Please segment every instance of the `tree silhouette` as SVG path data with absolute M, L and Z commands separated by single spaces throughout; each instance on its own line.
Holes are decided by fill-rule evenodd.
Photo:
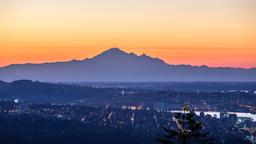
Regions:
M 204 127 L 203 123 L 197 120 L 195 116 L 195 112 L 194 111 L 190 109 L 188 105 L 185 105 L 183 108 L 183 113 L 174 113 L 172 117 L 177 126 L 177 130 L 170 129 L 163 127 L 165 128 L 163 128 L 166 133 L 163 138 L 161 138 L 157 139 L 157 142 L 161 144 L 173 144 L 178 143 L 182 144 L 195 143 L 206 144 L 211 143 L 209 144 L 214 143 L 212 138 L 208 138 L 209 132 L 202 132 L 204 131 Z

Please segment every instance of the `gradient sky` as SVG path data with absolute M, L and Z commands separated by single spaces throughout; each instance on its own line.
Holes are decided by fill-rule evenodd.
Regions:
M 59 61 L 75 59 L 82 59 L 93 56 L 111 47 L 119 47 L 128 52 L 134 52 L 138 54 L 145 53 L 154 57 L 158 57 L 171 64 L 184 64 L 218 66 L 245 67 L 245 68 L 256 67 L 256 0 L 0 0 L 0 66 L 4 66 L 12 63 L 24 63 L 29 62 L 38 63 L 50 61 Z

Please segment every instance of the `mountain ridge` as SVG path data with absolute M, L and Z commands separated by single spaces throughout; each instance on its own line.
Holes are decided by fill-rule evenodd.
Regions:
M 167 63 L 161 59 L 152 57 L 145 54 L 137 55 L 134 53 L 128 53 L 118 48 L 112 48 L 91 58 L 87 58 L 83 60 L 73 60 L 69 61 L 35 64 L 28 63 L 26 64 L 15 64 L 0 68 L 0 80 L 11 81 L 21 79 L 27 79 L 45 81 L 256 81 L 256 69 L 254 68 L 249 69 L 226 67 L 217 67 L 215 68 L 202 65 L 203 66 L 181 65 L 172 65 Z
M 153 57 L 149 56 L 144 53 L 140 55 L 135 54 L 134 52 L 128 53 L 125 52 L 118 48 L 110 48 L 110 49 L 103 52 L 91 58 L 87 58 L 79 60 L 75 59 L 68 60 L 64 61 L 58 61 L 48 62 L 36 63 L 32 63 L 28 62 L 28 63 L 10 64 L 5 66 L 0 67 L 0 69 L 12 66 L 25 65 L 34 65 L 51 64 L 62 63 L 77 62 L 81 62 L 89 60 L 95 58 L 100 55 L 104 53 L 104 52 L 108 52 L 113 50 L 111 49 L 116 49 L 120 50 L 120 51 L 130 55 L 139 56 L 137 57 L 142 57 L 144 56 L 149 57 L 153 59 L 161 61 L 169 65 L 174 66 L 184 66 L 199 67 L 216 68 L 227 68 L 238 69 L 242 69 L 251 70 L 251 69 L 255 70 L 256 68 L 256 67 L 249 68 L 233 67 L 226 66 L 222 67 L 222 66 L 213 67 L 205 65 L 199 65 L 183 64 L 171 64 L 167 63 L 163 60 L 161 58 Z

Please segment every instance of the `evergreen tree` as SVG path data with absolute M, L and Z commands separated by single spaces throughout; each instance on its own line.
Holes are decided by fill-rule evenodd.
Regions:
M 203 123 L 197 120 L 194 111 L 190 109 L 188 105 L 185 105 L 183 108 L 183 113 L 174 113 L 172 118 L 175 122 L 177 126 L 177 130 L 169 129 L 164 127 L 163 129 L 164 129 L 166 133 L 163 138 L 161 138 L 157 139 L 157 143 L 158 142 L 161 144 L 173 144 L 178 143 L 182 144 L 195 143 L 203 144 L 214 143 L 212 138 L 208 138 L 209 132 L 202 132 L 204 131 L 204 127 Z

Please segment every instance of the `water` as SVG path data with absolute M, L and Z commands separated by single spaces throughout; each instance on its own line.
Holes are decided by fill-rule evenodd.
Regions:
M 253 122 L 256 122 L 256 114 L 247 113 L 235 112 L 225 112 L 228 114 L 236 114 L 238 118 L 248 118 L 252 119 Z M 196 116 L 197 115 L 201 115 L 199 114 L 202 112 L 206 115 L 209 115 L 216 118 L 220 119 L 220 112 L 212 112 L 206 111 L 206 112 L 200 111 L 195 111 Z M 182 111 L 170 111 L 173 112 L 184 112 Z

